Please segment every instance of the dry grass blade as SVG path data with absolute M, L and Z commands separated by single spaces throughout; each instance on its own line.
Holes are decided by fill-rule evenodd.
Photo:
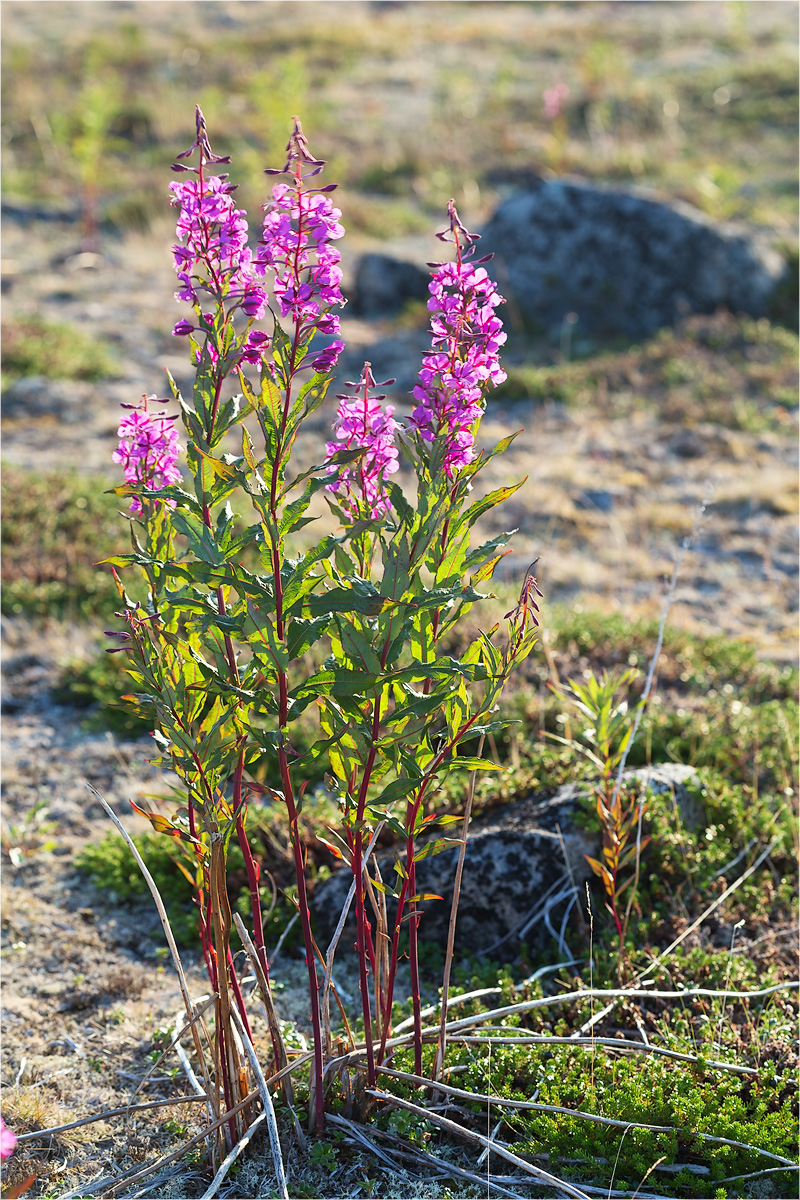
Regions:
M 152 1164 L 116 1179 L 113 1186 L 104 1194 L 108 1197 L 115 1196 L 120 1190 L 160 1170 L 182 1157 L 191 1149 L 207 1138 L 209 1134 L 214 1132 L 253 1101 L 259 1094 L 257 1089 L 251 1092 L 238 1103 L 229 1110 L 223 1113 L 199 1133 L 195 1135 L 180 1147 Z M 99 1186 L 90 1185 L 77 1190 L 76 1195 L 89 1194 L 99 1190 Z M 60 1200 L 66 1200 L 65 1196 Z
M 331 1052 L 332 1041 L 330 1021 L 330 995 L 332 984 L 332 974 L 335 955 L 355 894 L 356 881 L 353 879 L 324 959 L 324 974 L 322 990 L 322 1019 L 328 1053 Z M 366 871 L 374 846 L 386 822 L 381 820 L 374 830 L 363 858 L 362 869 Z
M 207 1099 L 211 1113 L 216 1121 L 219 1111 L 215 1090 L 211 1082 L 196 1024 L 196 1015 L 190 995 L 186 978 L 165 907 L 154 881 L 131 838 L 116 815 L 99 792 L 88 783 L 87 787 L 95 796 L 122 836 L 132 853 L 153 897 L 163 928 L 178 979 L 186 1012 L 191 1028 L 195 1048 L 203 1073 Z
M 465 1128 L 431 1110 L 418 1106 L 407 1100 L 373 1089 L 367 1089 L 367 1093 L 378 1099 L 391 1103 L 415 1113 L 455 1135 L 485 1147 L 489 1145 L 493 1153 L 511 1162 L 517 1167 L 559 1191 L 581 1200 L 586 1200 L 586 1193 L 571 1184 L 561 1180 L 547 1172 L 520 1158 L 504 1147 L 489 1142 L 487 1137 Z M 441 1090 L 451 1090 L 444 1085 L 438 1084 Z M 430 1081 L 422 1080 L 422 1086 L 428 1086 Z
M 509 1197 L 515 1200 L 528 1200 L 518 1192 L 512 1191 L 508 1186 L 509 1182 L 515 1182 L 522 1186 L 528 1186 L 528 1180 L 523 1177 L 499 1177 L 488 1174 L 479 1174 L 457 1166 L 429 1152 L 414 1148 L 413 1150 L 403 1151 L 404 1155 L 417 1160 L 421 1159 L 452 1178 L 465 1179 L 487 1189 L 487 1194 Z
M 288 1200 L 287 1187 L 283 1164 L 279 1134 L 272 1098 L 260 1067 L 256 1053 L 239 1014 L 234 1005 L 231 1013 L 242 1042 L 245 1052 L 256 1080 L 264 1107 L 277 1183 L 279 1192 L 283 1200 Z
M 532 1101 L 511 1100 L 503 1097 L 471 1092 L 438 1082 L 437 1089 L 456 1098 L 519 1110 L 529 1110 L 572 1117 L 611 1127 L 627 1129 L 640 1129 L 652 1132 L 678 1133 L 717 1144 L 726 1145 L 751 1151 L 793 1168 L 798 1166 L 793 1161 L 750 1144 L 678 1127 L 648 1124 L 605 1117 L 580 1110 L 574 1110 L 558 1106 L 547 1105 Z M 377 1070 L 383 1074 L 424 1087 L 429 1086 L 429 1081 L 419 1076 L 378 1065 Z M 491 1151 L 495 1151 L 496 1143 L 491 1143 Z M 488 1138 L 482 1138 L 483 1143 L 488 1143 Z M 432 1121 L 435 1117 L 428 1114 Z
M 448 1001 L 455 933 L 470 820 L 477 777 L 477 773 L 473 771 L 470 775 L 467 797 L 462 825 L 462 832 L 456 869 L 448 929 L 445 964 L 443 976 L 439 1038 L 432 1077 L 435 1081 L 441 1078 L 446 1050 Z M 481 734 L 476 757 L 481 758 L 484 745 L 484 735 Z
M 644 973 L 648 975 L 714 911 L 758 869 L 775 848 L 777 844 L 777 838 L 763 851 L 752 865 L 740 876 L 693 922 L 650 964 Z
M 589 1038 L 561 1037 L 542 1035 L 518 1036 L 470 1036 L 457 1034 L 450 1039 L 453 1043 L 469 1045 L 487 1044 L 510 1045 L 586 1045 L 594 1047 L 599 1046 L 621 1051 L 629 1050 L 640 1053 L 649 1053 L 693 1064 L 702 1064 L 703 1068 L 714 1069 L 738 1074 L 758 1076 L 758 1069 L 737 1064 L 724 1063 L 674 1051 L 648 1043 L 612 1038 Z
M 234 912 L 233 919 L 254 973 L 265 1010 L 274 1049 L 277 1057 L 276 1066 L 277 1071 L 283 1071 L 288 1064 L 288 1058 L 268 979 L 264 972 L 255 947 L 245 927 L 240 914 Z M 284 1093 L 287 1103 L 292 1104 L 293 1095 L 290 1074 L 283 1075 Z
M 735 891 L 754 873 L 775 847 L 776 843 L 774 840 L 770 845 L 746 871 L 739 877 L 693 922 L 643 971 L 638 976 L 639 980 L 647 976 L 664 961 L 666 957 L 696 929 Z M 612 1011 L 614 1007 L 614 1002 L 606 1005 L 578 1030 L 579 1035 L 587 1032 Z
M 17 1135 L 17 1139 L 19 1143 L 56 1135 L 88 1124 L 97 1122 L 117 1116 L 124 1116 L 130 1113 L 185 1103 L 198 1103 L 206 1099 L 205 1094 L 182 1096 L 170 1099 L 157 1100 L 105 1110 L 96 1114 L 76 1120 L 66 1124 L 37 1131 L 32 1131 Z
M 220 1186 L 228 1172 L 238 1156 L 246 1147 L 257 1131 L 258 1127 L 267 1118 L 267 1112 L 259 1114 L 250 1125 L 246 1132 L 224 1159 L 214 1177 L 210 1186 L 203 1194 L 200 1200 L 211 1200 L 215 1197 Z

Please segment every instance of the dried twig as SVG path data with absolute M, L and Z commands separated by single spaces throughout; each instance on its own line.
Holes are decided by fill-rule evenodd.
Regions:
M 345 925 L 355 893 L 356 880 L 353 879 L 324 959 L 325 967 L 322 990 L 322 1020 L 329 1054 L 332 1043 L 330 1020 L 330 994 L 332 983 L 333 964 L 337 947 Z M 377 839 L 385 825 L 385 821 L 380 821 L 373 832 L 366 851 L 363 857 L 362 866 L 365 872 Z
M 269 981 L 264 971 L 253 942 L 248 933 L 240 914 L 234 913 L 233 918 L 244 948 L 254 972 L 266 1015 L 274 1052 L 276 1056 L 276 1071 L 282 1071 L 288 1064 L 286 1049 L 272 995 Z M 283 1089 L 285 1098 L 288 1104 L 292 1104 L 293 1094 L 290 1073 L 283 1076 Z
M 267 1118 L 267 1112 L 261 1112 L 250 1125 L 245 1133 L 224 1159 L 214 1177 L 210 1186 L 203 1194 L 200 1200 L 212 1200 L 216 1195 L 220 1185 L 238 1156 L 245 1148 L 257 1131 L 258 1127 Z
M 544 1183 L 579 1200 L 586 1200 L 586 1193 L 575 1186 L 559 1179 L 519 1157 L 504 1147 L 491 1142 L 483 1135 L 467 1129 L 429 1109 L 414 1104 L 407 1100 L 371 1088 L 366 1091 L 376 1098 L 396 1105 L 411 1111 L 451 1133 L 485 1147 L 489 1145 L 493 1152 L 509 1161 L 527 1173 L 536 1177 Z M 442 1090 L 450 1090 L 440 1083 L 436 1085 Z M 422 1080 L 422 1085 L 427 1086 L 430 1081 Z
M 121 1189 L 150 1175 L 182 1157 L 192 1148 L 240 1112 L 258 1096 L 258 1089 L 251 1092 L 229 1110 L 223 1113 L 215 1120 L 177 1149 L 154 1163 L 117 1179 L 112 1187 L 106 1192 L 106 1196 L 112 1197 Z M 100 1188 L 96 1186 L 80 1188 L 77 1194 L 87 1194 Z
M 65 1124 L 38 1131 L 32 1131 L 17 1135 L 17 1141 L 20 1143 L 59 1134 L 88 1124 L 135 1112 L 185 1103 L 197 1103 L 207 1099 L 203 1093 L 196 1095 L 187 1095 L 174 1098 L 157 1100 L 105 1110 L 96 1114 Z
M 443 975 L 439 1039 L 432 1076 L 433 1080 L 440 1080 L 446 1049 L 448 1001 L 456 924 L 471 815 L 477 776 L 477 772 L 473 771 L 470 775 L 461 836 L 448 929 L 445 964 Z M 481 759 L 484 743 L 484 735 L 481 734 L 476 757 Z
M 392 1142 L 400 1154 L 411 1159 L 416 1163 L 423 1162 L 437 1168 L 443 1174 L 456 1178 L 465 1178 L 484 1187 L 487 1183 L 487 1176 L 468 1171 L 417 1147 L 402 1147 L 398 1139 L 376 1128 L 370 1134 Z M 329 1115 L 325 1118 L 333 1124 L 349 1131 L 357 1141 L 387 1165 L 396 1170 L 398 1166 L 376 1146 L 371 1136 L 366 1136 L 366 1131 L 354 1123 L 335 1115 Z M 492 1191 L 499 1195 L 521 1200 L 518 1194 L 505 1187 L 490 1176 Z M 522 1177 L 519 1182 L 526 1186 L 528 1181 Z
M 637 705 L 633 726 L 619 762 L 613 797 L 615 804 L 621 790 L 624 772 L 630 750 L 634 744 L 651 689 L 658 660 L 661 653 L 667 618 L 673 601 L 679 574 L 685 558 L 695 538 L 713 491 L 713 485 L 708 482 L 703 500 L 699 504 L 691 531 L 683 540 L 681 551 L 675 563 L 666 599 L 661 614 L 656 647 L 650 662 L 644 689 Z M 624 928 L 627 929 L 632 907 L 638 888 L 641 858 L 642 840 L 642 830 L 644 807 L 640 806 L 637 828 L 635 866 L 635 871 L 624 919 Z

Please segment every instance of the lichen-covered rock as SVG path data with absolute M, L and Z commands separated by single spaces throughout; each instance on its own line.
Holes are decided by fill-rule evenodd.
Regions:
M 770 233 L 741 224 L 716 222 L 686 202 L 664 202 L 639 191 L 617 191 L 570 180 L 553 180 L 514 195 L 502 203 L 484 230 L 479 251 L 495 253 L 495 263 L 487 267 L 529 321 L 547 330 L 559 329 L 568 312 L 578 316 L 575 334 L 646 336 L 690 313 L 710 313 L 721 307 L 759 317 L 765 314 L 774 291 L 787 272 L 786 263 L 772 247 Z
M 466 853 L 455 944 L 460 952 L 491 953 L 516 936 L 543 947 L 551 937 L 570 897 L 592 875 L 583 855 L 599 853 L 599 837 L 583 829 L 575 818 L 586 809 L 579 801 L 591 791 L 586 784 L 566 784 L 547 800 L 535 795 L 488 812 L 472 821 Z M 439 895 L 443 899 L 424 902 L 419 938 L 444 942 L 447 933 L 459 847 L 454 846 L 417 864 L 417 892 Z M 626 780 L 658 792 L 673 791 L 686 825 L 693 826 L 703 817 L 685 784 L 696 776 L 695 769 L 678 763 L 626 772 Z M 325 940 L 332 935 L 353 877 L 344 869 L 316 890 L 313 904 L 316 928 Z M 395 853 L 378 856 L 384 882 L 393 882 Z M 353 941 L 346 931 L 355 927 L 352 909 L 341 945 L 343 949 Z

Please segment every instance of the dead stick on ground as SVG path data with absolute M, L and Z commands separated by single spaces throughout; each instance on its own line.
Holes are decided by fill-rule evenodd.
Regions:
M 419 1148 L 409 1146 L 407 1150 L 398 1151 L 412 1158 L 416 1162 L 422 1161 L 428 1163 L 455 1178 L 464 1178 L 485 1187 L 487 1178 L 464 1169 Z M 349 1131 L 354 1138 L 380 1160 L 396 1171 L 398 1164 L 385 1155 L 361 1127 L 350 1121 L 335 1114 L 328 1114 L 326 1119 L 336 1126 Z M 492 1190 L 499 1195 L 513 1198 L 513 1200 L 523 1200 L 518 1194 L 492 1181 Z M 375 1131 L 379 1136 L 382 1131 Z M 524 1185 L 527 1180 L 520 1180 Z
M 111 1182 L 112 1186 L 103 1194 L 107 1197 L 112 1197 L 124 1188 L 133 1184 L 183 1157 L 187 1151 L 200 1143 L 259 1095 L 255 1089 L 229 1111 L 224 1112 L 210 1124 L 177 1149 L 154 1163 L 138 1170 L 129 1172 L 110 1180 L 105 1179 L 93 1184 L 82 1185 L 59 1199 L 68 1200 L 68 1198 L 93 1194 Z
M 63 1125 L 17 1135 L 17 1141 L 21 1143 L 54 1135 L 89 1124 L 134 1112 L 186 1103 L 198 1103 L 206 1099 L 205 1094 L 179 1096 L 173 1099 L 162 1099 L 110 1109 Z
M 511 1162 L 519 1168 L 541 1180 L 542 1182 L 579 1200 L 587 1200 L 586 1193 L 573 1185 L 561 1180 L 547 1172 L 520 1158 L 505 1148 L 491 1142 L 483 1135 L 467 1129 L 432 1111 L 390 1094 L 368 1088 L 367 1093 L 381 1100 L 391 1103 L 415 1113 L 455 1135 L 476 1143 L 485 1148 L 488 1144 L 493 1152 Z M 422 1085 L 429 1084 L 428 1080 L 422 1080 Z
M 186 1011 L 191 1027 L 195 1048 L 204 1078 L 207 1099 L 211 1113 L 216 1121 L 219 1112 L 216 1100 L 216 1094 L 210 1079 L 196 1024 L 196 1015 L 180 957 L 163 901 L 152 877 L 130 836 L 116 815 L 99 792 L 87 783 L 87 787 L 97 798 L 105 811 L 117 828 L 131 851 L 148 886 L 159 914 L 178 979 Z
M 221 1164 L 210 1186 L 199 1200 L 211 1200 L 215 1197 L 220 1186 L 228 1172 L 238 1156 L 246 1147 L 257 1131 L 259 1126 L 266 1118 L 267 1114 L 265 1112 L 256 1117 L 240 1140 L 231 1150 Z

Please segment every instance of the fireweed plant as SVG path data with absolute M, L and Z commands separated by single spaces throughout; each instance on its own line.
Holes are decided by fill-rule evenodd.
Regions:
M 335 185 L 316 184 L 325 163 L 313 157 L 297 119 L 264 215 L 260 242 L 251 253 L 246 214 L 235 207 L 228 175 L 211 173 L 229 159 L 212 154 L 202 113 L 196 110 L 197 138 L 173 167 L 183 178 L 171 185 L 180 238 L 173 251 L 180 286 L 175 297 L 191 307 L 173 331 L 187 340 L 196 379 L 189 399 L 169 379 L 185 435 L 185 479 L 180 478 L 175 420 L 153 396 L 123 418 L 116 457 L 128 481 L 115 492 L 131 498 L 131 552 L 107 560 L 114 567 L 139 567 L 147 583 L 147 603 L 133 603 L 118 580 L 126 627 L 115 634 L 137 688 L 128 700 L 152 718 L 161 764 L 179 777 L 182 797 L 168 813 L 146 813 L 156 829 L 174 838 L 196 893 L 202 949 L 215 999 L 213 1074 L 219 1113 L 233 1110 L 252 1086 L 236 1027 L 251 1030 L 230 946 L 232 918 L 226 883 L 226 850 L 235 836 L 244 855 L 250 890 L 252 940 L 261 990 L 270 988 L 257 865 L 246 837 L 248 805 L 266 800 L 285 807 L 293 853 L 313 1025 L 310 1122 L 324 1124 L 324 1070 L 335 1046 L 320 991 L 321 954 L 313 938 L 299 819 L 304 804 L 314 804 L 308 777 L 323 755 L 330 765 L 325 786 L 338 798 L 342 818 L 332 842 L 353 879 L 367 1082 L 387 1056 L 401 935 L 407 923 L 417 1073 L 423 1069 L 417 931 L 422 915 L 415 877 L 417 861 L 452 844 L 445 838 L 419 839 L 443 821 L 428 804 L 450 770 L 495 770 L 493 763 L 460 752 L 461 744 L 499 727 L 494 715 L 504 683 L 536 644 L 536 582 L 529 573 L 505 627 L 479 634 L 459 660 L 440 651 L 440 641 L 483 596 L 509 535 L 472 547 L 471 530 L 481 515 L 513 494 L 519 484 L 471 498 L 479 471 L 513 440 L 479 452 L 475 445 L 487 389 L 504 379 L 497 356 L 505 337 L 496 307 L 502 302 L 451 202 L 447 229 L 436 236 L 454 247 L 455 261 L 431 265 L 431 340 L 414 393 L 417 404 L 404 431 L 384 405 L 369 364 L 341 396 L 325 460 L 299 475 L 290 475 L 292 448 L 306 418 L 323 403 L 341 349 L 337 311 L 343 304 L 337 242 L 344 231 L 330 197 Z M 300 554 L 291 548 L 319 491 L 339 521 L 339 530 Z M 383 881 L 367 849 L 381 822 L 402 841 L 394 880 Z M 309 749 L 296 749 L 293 725 L 308 706 L 316 706 L 320 733 Z M 401 453 L 417 478 L 413 500 L 393 481 Z M 251 769 L 268 752 L 278 771 L 270 787 L 254 783 Z M 248 1123 L 247 1109 L 230 1117 L 223 1136 L 233 1142 Z M 308 667 L 307 650 L 320 643 L 328 654 L 321 668 Z M 284 1062 L 277 1023 L 273 1023 L 274 1074 Z M 253 514 L 249 526 L 232 510 L 235 502 Z M 242 453 L 222 452 L 234 434 Z

